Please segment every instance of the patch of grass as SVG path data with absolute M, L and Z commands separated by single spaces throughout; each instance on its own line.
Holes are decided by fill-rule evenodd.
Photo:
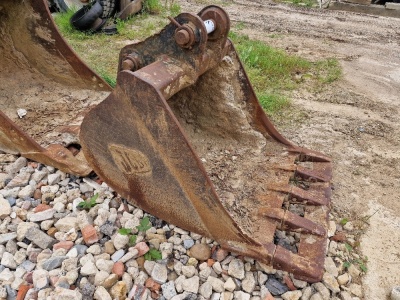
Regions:
M 318 71 L 320 83 L 328 84 L 333 82 L 339 79 L 342 75 L 342 70 L 340 65 L 337 59 L 333 58 L 330 58 L 323 60 L 316 63 L 316 67 Z
M 350 244 L 346 243 L 345 242 L 345 246 L 347 250 L 347 251 L 351 252 L 353 249 L 353 248 Z
M 308 7 L 319 7 L 319 5 L 318 1 L 314 0 L 291 0 L 288 2 L 299 6 Z
M 180 5 L 173 0 L 170 1 L 170 3 L 167 3 L 167 0 L 166 1 L 165 7 L 167 7 L 169 11 L 171 16 L 176 16 L 181 13 L 181 9 Z
M 272 38 L 281 38 L 284 36 L 282 34 L 278 34 L 274 33 L 275 34 L 270 34 L 269 37 Z
M 237 31 L 243 30 L 246 26 L 244 22 L 238 22 L 237 24 L 236 22 L 235 29 L 235 30 L 239 30 Z
M 281 3 L 285 3 L 292 4 L 297 6 L 308 7 L 308 8 L 315 7 L 319 7 L 319 3 L 318 0 L 275 0 L 275 2 Z
M 143 10 L 151 14 L 159 14 L 161 13 L 163 9 L 163 5 L 161 4 L 160 0 L 147 0 L 143 1 Z
M 310 88 L 316 85 L 319 86 L 331 83 L 341 77 L 341 69 L 337 59 L 329 59 L 313 62 L 301 57 L 287 54 L 284 50 L 278 49 L 270 46 L 261 41 L 251 40 L 248 36 L 231 32 L 230 37 L 235 46 L 244 65 L 259 100 L 266 111 L 271 115 L 276 114 L 291 106 L 288 97 L 288 92 L 306 85 L 306 88 Z
M 112 75 L 102 69 L 97 69 L 96 67 L 95 72 L 98 74 L 113 88 L 116 86 L 116 75 Z
M 280 89 L 284 88 L 289 89 L 293 89 L 295 82 L 291 79 L 294 74 L 305 73 L 309 71 L 311 67 L 311 62 L 299 57 L 286 54 L 283 50 L 277 49 L 270 46 L 261 41 L 251 40 L 246 35 L 239 35 L 231 33 L 230 37 L 239 53 L 241 60 L 247 67 L 258 70 L 260 75 L 264 76 L 265 82 L 269 86 L 275 87 Z
M 288 98 L 284 96 L 277 94 L 273 94 L 263 91 L 265 92 L 259 92 L 258 95 L 258 99 L 265 110 L 272 113 L 280 111 L 290 106 L 290 102 Z
M 297 85 L 293 77 L 296 74 L 308 72 L 311 67 L 311 63 L 305 59 L 287 54 L 282 50 L 271 47 L 260 41 L 250 40 L 247 36 L 238 34 L 231 32 L 230 37 L 234 44 L 245 67 L 251 82 L 264 109 L 271 114 L 273 114 L 289 106 L 290 102 L 284 94 L 285 91 L 293 90 Z

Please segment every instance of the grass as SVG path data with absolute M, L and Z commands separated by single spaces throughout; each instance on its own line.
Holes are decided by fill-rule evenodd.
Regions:
M 331 83 L 340 78 L 341 74 L 341 69 L 337 59 L 327 59 L 313 62 L 298 56 L 288 54 L 284 51 L 270 46 L 260 41 L 252 40 L 247 36 L 231 32 L 230 37 L 236 48 L 248 74 L 249 78 L 264 109 L 272 115 L 284 110 L 290 106 L 290 101 L 287 95 L 290 95 L 290 91 L 305 86 L 310 89 L 320 88 L 323 85 Z
M 287 3 L 292 4 L 298 6 L 310 8 L 320 7 L 318 0 L 275 0 L 275 2 L 282 3 Z
M 313 91 L 318 90 L 340 78 L 341 74 L 341 69 L 337 59 L 327 59 L 313 62 L 301 57 L 288 54 L 283 50 L 272 47 L 261 41 L 251 40 L 248 36 L 238 33 L 245 28 L 245 23 L 237 23 L 230 33 L 230 38 L 233 42 L 245 67 L 251 82 L 263 107 L 272 117 L 285 111 L 290 107 L 290 95 L 293 90 L 303 88 Z M 142 12 L 124 21 L 116 20 L 115 23 L 119 34 L 111 37 L 104 34 L 97 34 L 83 33 L 72 28 L 69 21 L 74 11 L 56 15 L 55 20 L 61 32 L 68 42 L 81 58 L 85 61 L 107 82 L 114 87 L 116 83 L 116 78 L 119 52 L 124 46 L 144 39 L 156 33 L 169 23 L 167 16 L 174 16 L 180 13 L 180 7 L 172 0 L 145 0 Z M 281 38 L 277 34 L 275 38 Z
M 314 0 L 291 0 L 287 3 L 291 3 L 295 5 L 307 7 L 319 7 L 319 5 L 318 1 Z

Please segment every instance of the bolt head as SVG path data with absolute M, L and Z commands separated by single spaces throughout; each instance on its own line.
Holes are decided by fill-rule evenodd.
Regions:
M 131 71 L 135 69 L 135 65 L 132 60 L 127 59 L 122 62 L 122 69 L 125 70 L 129 70 Z
M 187 45 L 190 41 L 190 35 L 188 31 L 184 29 L 179 29 L 175 34 L 175 40 L 178 45 L 183 46 Z

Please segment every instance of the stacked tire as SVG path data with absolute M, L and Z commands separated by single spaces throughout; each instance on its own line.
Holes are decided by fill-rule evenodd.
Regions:
M 115 24 L 102 29 L 108 19 L 113 17 L 123 19 L 123 20 L 139 12 L 142 8 L 142 0 L 48 0 L 48 3 L 50 10 L 65 12 L 73 10 L 77 10 L 73 15 L 70 20 L 71 25 L 77 30 L 84 31 L 97 32 L 101 30 L 107 34 L 114 34 L 117 32 Z
M 103 8 L 103 11 L 102 18 L 108 18 L 112 17 L 115 12 L 116 6 L 116 1 L 114 0 L 99 0 L 100 3 Z
M 77 11 L 73 15 L 70 20 L 71 25 L 78 30 L 83 31 L 88 31 L 95 32 L 100 31 L 105 24 L 108 18 L 112 17 L 115 11 L 115 4 L 116 0 L 97 0 L 93 2 L 83 6 Z M 80 1 L 78 0 L 54 0 L 61 2 L 71 4 L 75 1 Z M 72 8 L 68 7 L 67 10 Z
M 104 26 L 106 20 L 101 18 L 103 12 L 103 8 L 99 2 L 96 1 L 92 3 L 84 6 L 74 13 L 70 20 L 71 25 L 76 29 L 82 31 L 90 31 L 95 32 L 101 29 L 102 26 Z

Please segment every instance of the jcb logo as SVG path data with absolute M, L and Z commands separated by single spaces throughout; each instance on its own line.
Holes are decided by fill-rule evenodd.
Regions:
M 139 151 L 134 149 L 129 148 L 119 145 L 113 144 L 109 146 L 109 150 L 113 158 L 113 159 L 117 166 L 123 173 L 131 175 L 134 174 L 143 175 L 147 174 L 151 172 L 151 168 L 149 160 L 146 155 Z

